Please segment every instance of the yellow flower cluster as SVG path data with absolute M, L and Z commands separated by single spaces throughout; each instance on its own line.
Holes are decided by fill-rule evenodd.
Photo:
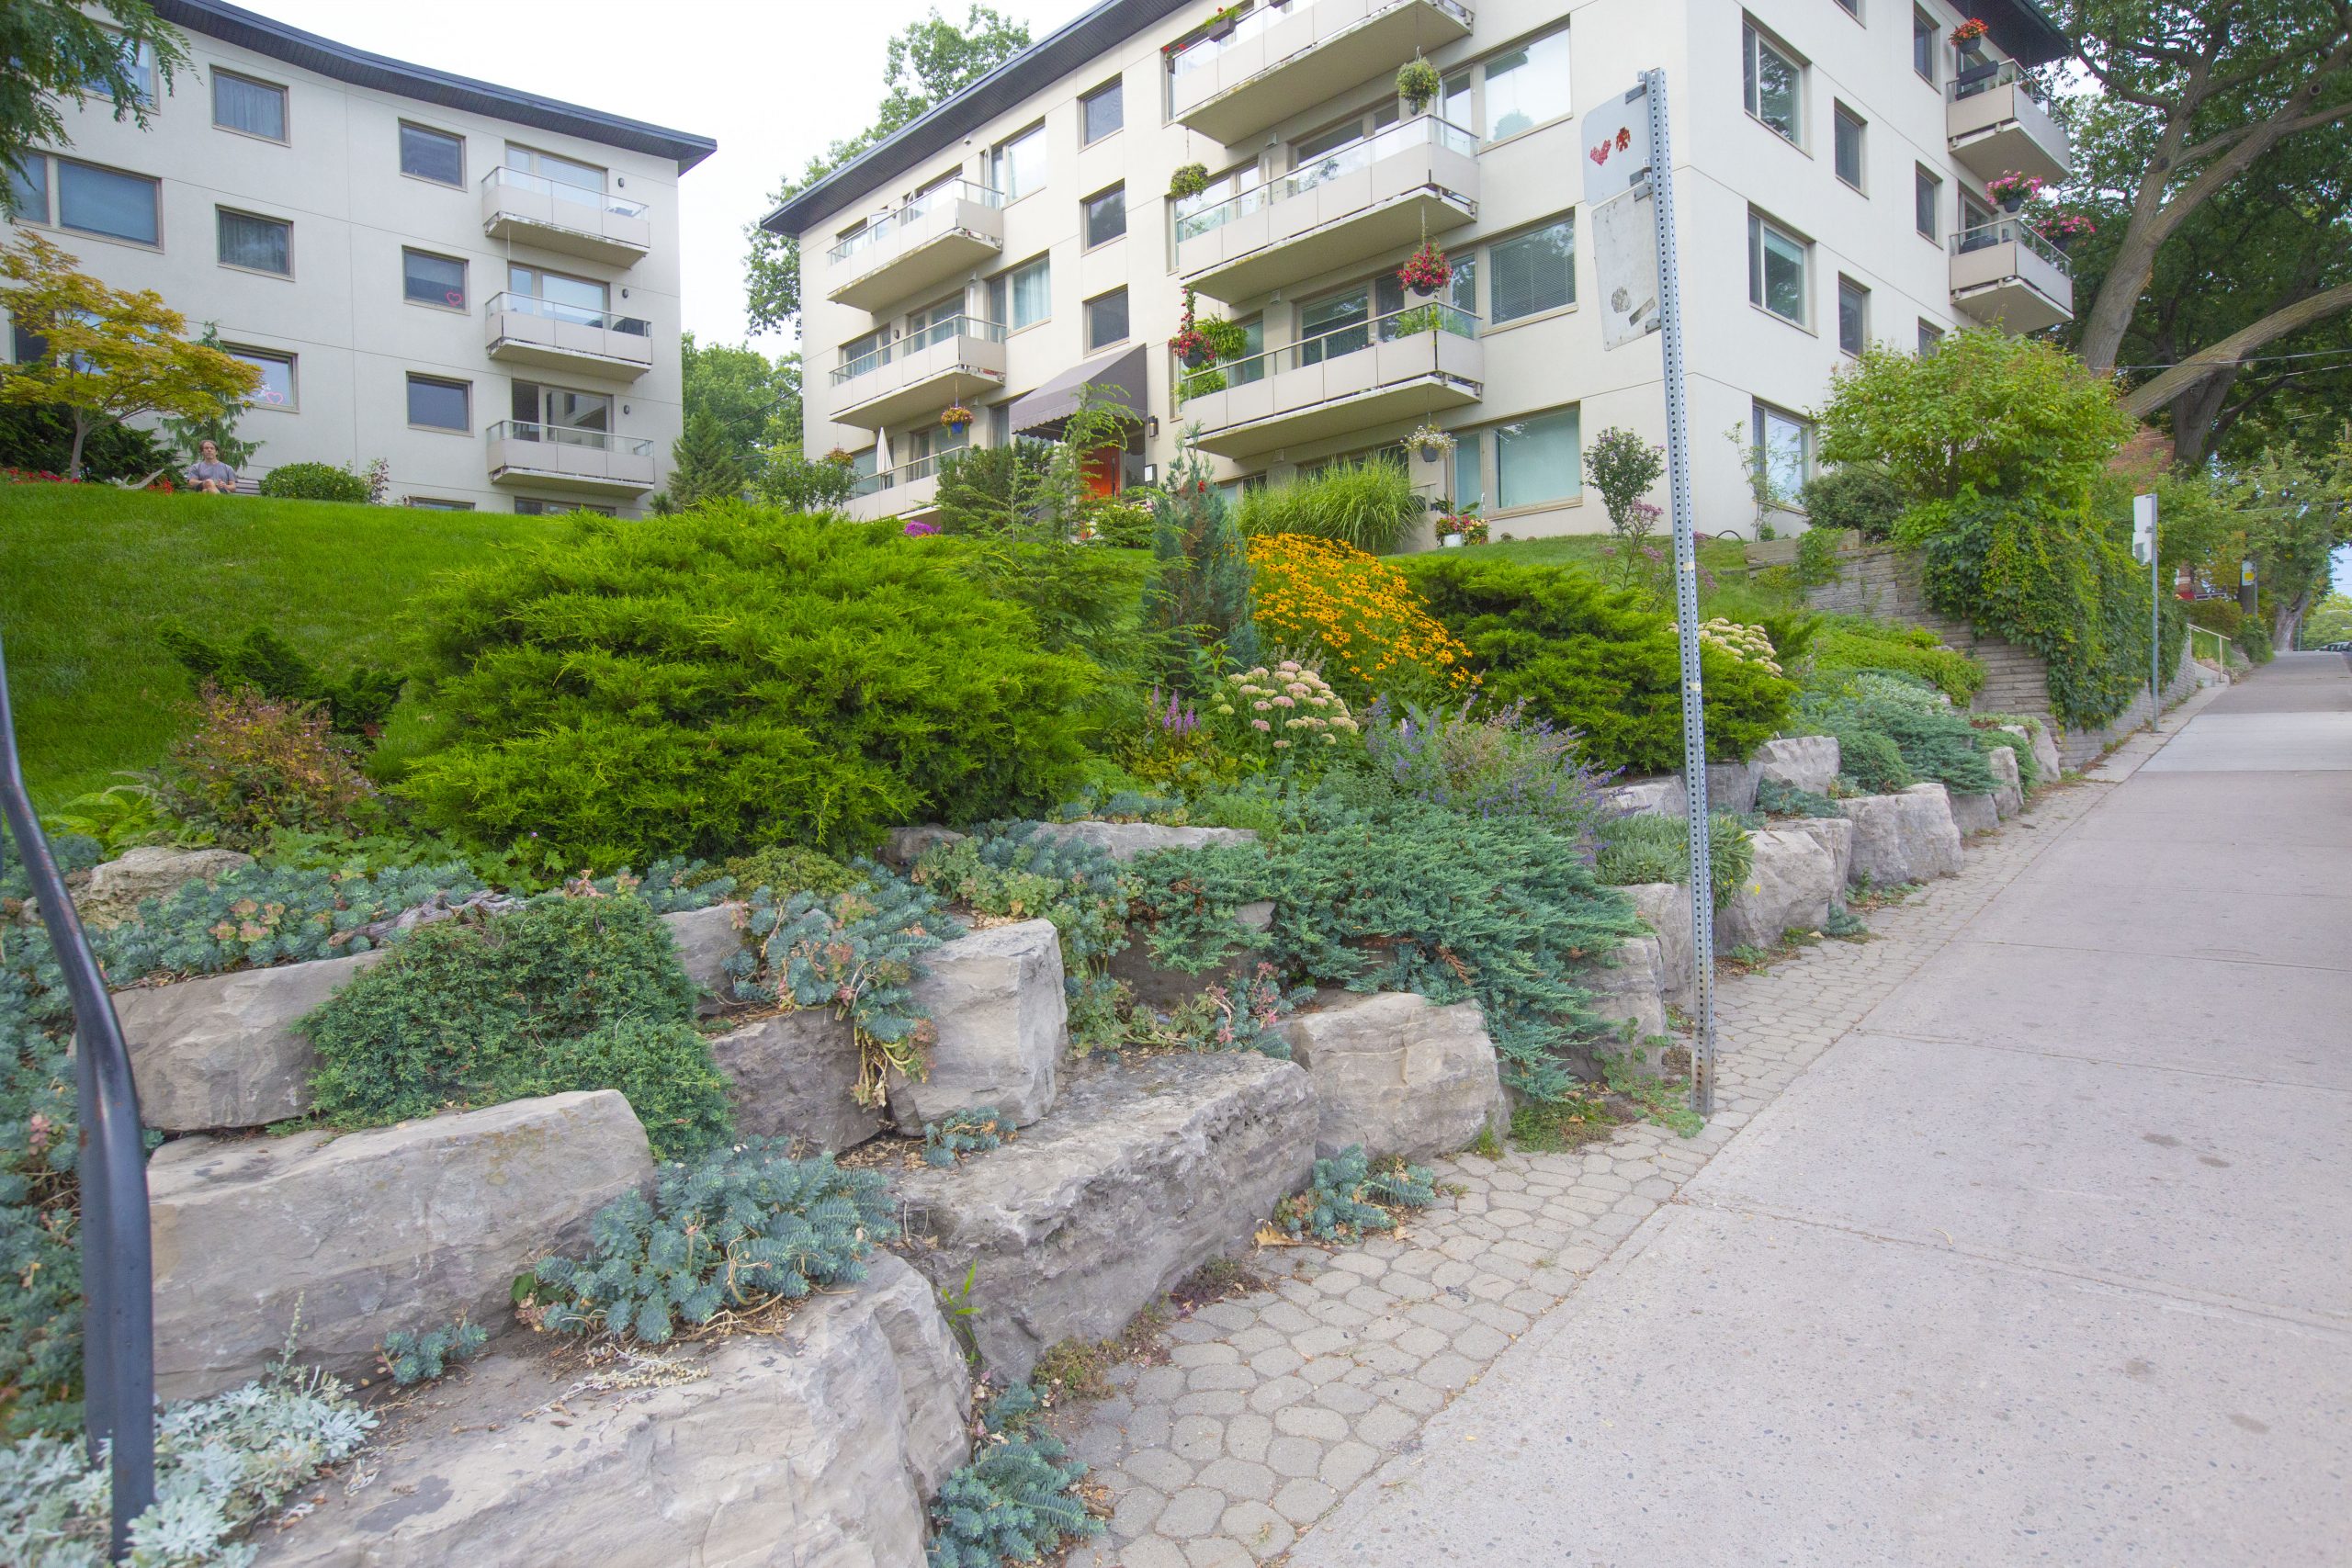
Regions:
M 1399 571 L 1363 550 L 1337 541 L 1294 534 L 1254 536 L 1248 546 L 1255 574 L 1251 613 L 1262 644 L 1321 649 L 1329 661 L 1369 693 L 1455 691 L 1475 683 L 1467 667 L 1471 653 L 1428 613 L 1425 604 Z
M 1776 676 L 1784 673 L 1776 658 L 1777 652 L 1764 628 L 1715 616 L 1702 624 L 1699 629 L 1702 644 L 1711 645 L 1737 660 L 1759 665 Z

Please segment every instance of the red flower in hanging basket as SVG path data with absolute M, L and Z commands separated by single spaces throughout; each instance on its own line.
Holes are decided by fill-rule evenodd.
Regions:
M 1419 297 L 1429 297 L 1448 285 L 1453 275 L 1450 264 L 1442 253 L 1425 241 L 1398 270 L 1396 275 L 1401 284 Z
M 1213 362 L 1216 356 L 1215 347 L 1209 337 L 1188 321 L 1185 325 L 1169 340 L 1169 346 L 1189 367 L 1197 368 Z
M 1988 24 L 1982 19 L 1972 17 L 1956 25 L 1949 35 L 1951 43 L 1960 45 L 1982 39 L 1986 36 L 1989 30 Z

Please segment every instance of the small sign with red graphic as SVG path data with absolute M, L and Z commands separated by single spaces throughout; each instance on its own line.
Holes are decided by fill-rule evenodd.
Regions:
M 1629 94 L 1616 95 L 1587 112 L 1579 125 L 1585 159 L 1588 199 L 1602 201 L 1642 182 L 1650 165 L 1648 107 L 1645 96 L 1638 88 Z

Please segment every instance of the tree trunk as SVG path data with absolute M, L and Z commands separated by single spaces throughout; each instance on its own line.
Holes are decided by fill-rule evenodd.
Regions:
M 2285 651 L 2292 649 L 2302 621 L 2310 610 L 2314 595 L 2313 588 L 2308 587 L 2290 602 L 2279 602 L 2274 605 L 2273 632 L 2273 646 L 2276 650 Z
M 2182 392 L 2170 403 L 2176 468 L 2187 472 L 2200 466 L 2210 450 L 2215 423 L 2240 373 L 2233 367 Z
M 2318 291 L 2276 310 L 2218 343 L 2201 350 L 2128 393 L 2124 400 L 2125 411 L 2136 418 L 2144 418 L 2221 370 L 2234 370 L 2252 352 L 2339 311 L 2352 310 L 2352 282 Z
M 77 411 L 74 414 L 74 428 L 66 477 L 77 480 L 82 478 L 82 462 L 86 438 L 93 426 L 93 422 L 88 415 Z

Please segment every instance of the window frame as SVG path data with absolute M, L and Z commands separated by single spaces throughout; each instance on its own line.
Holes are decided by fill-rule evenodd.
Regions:
M 1132 299 L 1127 285 L 1122 284 L 1082 301 L 1081 334 L 1087 354 L 1094 354 L 1129 341 L 1133 335 Z M 1097 339 L 1095 314 L 1097 308 L 1114 299 L 1118 300 L 1123 319 L 1121 331 L 1117 336 L 1106 339 Z
M 1775 319 L 1808 332 L 1814 331 L 1810 317 L 1811 266 L 1814 248 L 1810 240 L 1751 208 L 1748 214 L 1750 304 Z M 1767 262 L 1770 250 L 1769 240 L 1773 235 L 1797 247 L 1800 254 L 1799 306 L 1803 314 L 1793 318 L 1770 305 Z
M 87 161 L 50 153 L 52 210 L 56 216 L 52 226 L 60 231 L 111 243 L 160 252 L 164 248 L 160 178 Z M 150 240 L 77 226 L 65 221 L 65 181 L 62 172 L 69 168 L 85 169 L 103 175 L 146 184 L 150 191 L 155 237 Z
M 463 315 L 471 314 L 470 265 L 469 258 L 433 252 L 414 245 L 402 245 L 401 249 L 402 294 L 403 304 Z M 460 275 L 459 292 L 463 298 L 454 305 L 444 299 L 439 301 L 416 298 L 409 292 L 409 261 L 413 257 L 458 265 Z
M 27 189 L 37 185 L 41 211 L 37 219 L 20 211 L 11 221 L 20 226 L 55 228 L 52 216 L 55 208 L 54 181 L 50 153 L 38 149 L 28 149 L 15 167 Z
M 283 402 L 266 402 L 248 399 L 242 405 L 243 409 L 260 412 L 295 413 L 300 412 L 300 355 L 294 352 L 225 342 L 220 345 L 222 351 L 243 362 L 266 361 L 284 364 L 289 393 Z
M 1862 12 L 1862 0 L 1836 0 L 1837 6 L 1860 25 L 1867 26 Z
M 397 120 L 395 139 L 396 169 L 401 177 L 418 180 L 447 189 L 466 190 L 469 167 L 469 141 L 463 133 L 448 131 L 424 122 L 404 118 Z M 434 175 L 414 171 L 407 166 L 405 157 L 404 133 L 413 130 L 424 136 L 445 139 L 456 143 L 458 169 L 456 181 L 445 181 Z
M 1519 231 L 1483 243 L 1473 251 L 1474 276 L 1483 278 L 1491 315 L 1479 321 L 1480 333 L 1520 326 L 1578 309 L 1579 301 L 1577 288 L 1577 232 L 1574 209 Z M 1567 298 L 1560 303 L 1545 305 L 1506 319 L 1500 316 L 1497 301 L 1498 264 L 1495 254 L 1503 247 L 1532 239 L 1562 226 L 1567 230 Z M 1446 303 L 1462 308 L 1449 288 Z
M 1510 41 L 1476 62 L 1476 112 L 1482 124 L 1481 128 L 1463 127 L 1477 135 L 1482 148 L 1498 145 L 1572 118 L 1577 110 L 1573 86 L 1576 52 L 1570 22 L 1564 20 Z M 1498 135 L 1493 130 L 1496 120 L 1490 103 L 1490 73 L 1496 57 L 1532 49 L 1557 36 L 1567 49 L 1567 70 L 1565 79 L 1569 85 L 1568 102 L 1556 113 Z
M 1912 68 L 1916 75 L 1931 87 L 1939 87 L 1940 24 L 1927 11 L 1914 6 L 1912 41 Z M 1921 43 L 1926 42 L 1923 69 Z
M 1932 354 L 1939 347 L 1946 334 L 1945 329 L 1925 318 L 1918 318 L 1917 322 L 1917 353 L 1923 357 Z
M 1041 120 L 1000 141 L 990 148 L 988 161 L 989 183 L 1001 196 L 1006 208 L 1050 185 L 1050 147 L 1046 140 L 1046 125 Z M 1035 186 L 1018 192 L 1012 189 L 1006 176 L 1013 163 L 1009 155 L 1012 150 L 1033 141 L 1038 145 L 1039 176 Z
M 1129 228 L 1125 183 L 1121 181 L 1081 199 L 1081 253 L 1090 253 L 1126 237 Z M 1116 232 L 1098 239 L 1093 232 L 1094 213 L 1098 205 L 1115 198 L 1118 228 Z
M 1124 77 L 1116 76 L 1090 92 L 1081 95 L 1079 100 L 1079 116 L 1081 148 L 1095 146 L 1124 130 Z M 1092 107 L 1106 98 L 1114 101 L 1117 122 L 1098 134 L 1092 131 Z
M 1806 147 L 1808 63 L 1751 17 L 1743 13 L 1742 66 L 1744 107 L 1749 118 L 1802 151 Z M 1791 113 L 1793 128 L 1783 130 L 1762 114 L 1762 77 L 1760 53 L 1768 51 L 1793 73 Z
M 1839 274 L 1838 280 L 1838 336 L 1840 352 L 1859 358 L 1870 343 L 1869 315 L 1871 289 L 1845 274 Z M 1855 299 L 1859 308 L 1859 321 L 1855 343 L 1849 345 L 1846 333 L 1846 306 L 1849 297 Z
M 1015 333 L 1029 330 L 1053 320 L 1052 276 L 1049 253 L 1044 253 L 1001 273 L 1004 295 L 1003 325 L 1008 337 Z M 1042 268 L 1046 276 L 1044 313 L 1016 324 L 1012 319 L 1016 312 L 1020 294 L 1019 280 L 1022 276 Z
M 1915 231 L 1919 236 L 1940 248 L 1943 243 L 1941 225 L 1941 203 L 1944 180 L 1923 164 L 1915 164 L 1914 211 Z M 1924 226 L 1920 220 L 1923 210 L 1927 220 Z
M 1771 510 L 1802 511 L 1795 503 L 1795 498 L 1812 476 L 1815 457 L 1815 434 L 1813 423 L 1793 412 L 1752 398 L 1751 448 L 1752 458 L 1769 476 L 1771 453 L 1769 438 L 1772 423 L 1776 421 L 1796 430 L 1799 439 L 1798 482 L 1782 492 L 1788 499 L 1766 503 Z M 1773 489 L 1781 490 L 1776 478 Z
M 1868 195 L 1867 164 L 1869 122 L 1841 101 L 1833 100 L 1833 175 L 1858 194 Z M 1856 177 L 1849 179 L 1843 166 L 1846 138 L 1843 134 L 1848 127 L 1851 127 Z
M 1479 479 L 1481 499 L 1491 497 L 1493 506 L 1487 516 L 1500 518 L 1581 504 L 1588 486 L 1583 459 L 1584 436 L 1579 401 L 1524 412 L 1517 417 L 1483 425 L 1476 433 L 1482 468 L 1491 453 L 1491 486 L 1483 471 Z M 1514 502 L 1505 501 L 1503 466 L 1505 446 L 1503 434 L 1506 429 L 1565 417 L 1573 418 L 1576 431 L 1575 446 L 1576 488 L 1566 495 Z
M 296 277 L 293 231 L 294 220 L 216 203 L 216 265 L 251 275 L 291 281 Z M 224 223 L 232 218 L 275 226 L 284 231 L 287 265 L 283 272 L 229 260 L 224 254 Z
M 291 90 L 285 85 L 267 81 L 243 72 L 222 67 L 215 63 L 209 73 L 211 124 L 213 128 L 270 144 L 291 146 Z M 224 79 L 250 87 L 273 92 L 277 96 L 282 135 L 275 137 L 225 123 L 220 119 L 220 84 Z
M 404 412 L 408 428 L 424 433 L 471 437 L 474 434 L 473 381 L 411 370 L 404 374 Z M 414 390 L 419 383 L 444 389 L 455 389 L 460 391 L 465 403 L 464 424 L 460 426 L 423 423 L 415 419 Z
M 402 507 L 417 510 L 449 512 L 472 512 L 477 510 L 477 503 L 470 501 L 446 500 L 435 497 L 423 497 L 412 494 L 402 497 Z

